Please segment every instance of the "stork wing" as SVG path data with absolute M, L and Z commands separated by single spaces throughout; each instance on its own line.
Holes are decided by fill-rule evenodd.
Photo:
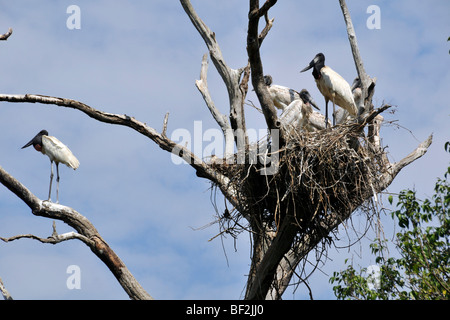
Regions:
M 75 170 L 79 167 L 79 162 L 77 158 L 73 154 L 67 146 L 65 145 L 55 137 L 51 136 L 42 136 L 43 149 L 43 153 L 47 155 L 51 160 L 59 163 L 63 163 Z
M 271 85 L 268 89 L 275 106 L 279 109 L 284 110 L 289 104 L 295 100 L 301 99 L 300 98 L 299 93 L 294 90 L 284 86 L 276 85 Z
M 321 73 L 324 81 L 323 86 L 324 88 L 319 88 L 319 89 L 325 97 L 325 95 L 329 94 L 328 100 L 331 100 L 331 95 L 334 91 L 335 95 L 335 104 L 348 111 L 351 115 L 356 116 L 357 114 L 357 109 L 350 86 L 347 81 L 343 78 L 336 72 L 327 66 L 321 69 Z M 327 89 L 329 93 L 322 92 L 323 89 Z

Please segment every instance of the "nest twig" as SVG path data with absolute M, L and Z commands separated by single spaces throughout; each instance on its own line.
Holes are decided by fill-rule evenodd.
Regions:
M 331 129 L 313 132 L 300 131 L 287 133 L 285 147 L 278 151 L 278 170 L 272 175 L 261 175 L 264 165 L 263 161 L 242 164 L 212 163 L 215 168 L 230 179 L 230 183 L 235 184 L 238 200 L 242 208 L 246 208 L 246 212 L 236 212 L 231 218 L 237 222 L 244 217 L 248 220 L 260 221 L 259 225 L 268 226 L 271 232 L 276 233 L 281 221 L 288 215 L 295 217 L 299 235 L 309 233 L 311 229 L 326 228 L 330 217 L 346 220 L 355 209 L 362 205 L 376 193 L 378 177 L 386 171 L 382 160 L 383 152 L 381 148 L 374 148 L 373 145 L 355 125 L 339 125 Z M 261 140 L 258 145 L 266 142 Z M 260 158 L 265 156 L 259 153 Z M 240 226 L 244 223 L 237 223 Z

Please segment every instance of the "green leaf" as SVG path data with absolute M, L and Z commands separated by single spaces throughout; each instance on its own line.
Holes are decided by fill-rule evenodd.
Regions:
M 392 205 L 393 201 L 393 196 L 391 195 L 389 195 L 388 200 L 391 205 Z
M 392 218 L 400 227 L 395 236 L 394 243 L 398 258 L 389 257 L 391 249 L 386 250 L 387 240 L 375 238 L 369 247 L 376 263 L 380 268 L 380 287 L 375 290 L 369 288 L 366 278 L 362 277 L 367 268 L 354 269 L 350 264 L 343 272 L 333 274 L 332 281 L 340 285 L 333 287 L 335 296 L 339 299 L 356 299 L 360 300 L 377 299 L 385 300 L 391 299 L 407 300 L 411 299 L 430 300 L 441 299 L 450 300 L 450 292 L 448 285 L 450 270 L 450 185 L 447 179 L 450 175 L 450 165 L 444 174 L 444 179 L 438 177 L 433 196 L 423 200 L 416 198 L 416 191 L 407 189 L 399 192 L 397 202 L 395 206 L 397 210 L 390 212 Z M 445 147 L 446 151 L 450 152 L 450 142 L 446 142 Z M 389 203 L 393 206 L 393 196 L 389 194 L 388 199 Z

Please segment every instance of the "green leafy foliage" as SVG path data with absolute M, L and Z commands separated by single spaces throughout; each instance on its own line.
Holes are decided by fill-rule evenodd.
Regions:
M 450 186 L 448 179 L 450 172 L 450 166 L 444 174 L 444 179 L 438 178 L 434 188 L 435 194 L 429 199 L 421 200 L 417 199 L 415 190 L 404 190 L 399 193 L 396 208 L 392 213 L 392 217 L 397 223 L 401 231 L 396 234 L 396 245 L 400 258 L 385 257 L 384 253 L 387 245 L 385 240 L 377 239 L 370 245 L 372 253 L 376 257 L 375 261 L 380 268 L 378 286 L 370 286 L 371 281 L 370 277 L 364 276 L 367 270 L 363 268 L 358 272 L 350 265 L 343 271 L 335 272 L 330 279 L 331 283 L 336 284 L 333 288 L 335 295 L 338 299 L 419 299 L 423 300 L 436 299 L 450 299 L 450 209 Z M 446 142 L 445 151 L 450 152 L 450 143 Z M 388 201 L 393 205 L 393 197 L 389 196 Z

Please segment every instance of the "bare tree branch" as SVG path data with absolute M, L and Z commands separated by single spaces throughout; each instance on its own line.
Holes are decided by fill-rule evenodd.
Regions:
M 362 113 L 370 113 L 373 109 L 372 99 L 375 89 L 376 78 L 371 79 L 366 72 L 364 66 L 357 41 L 356 35 L 348 8 L 346 4 L 345 0 L 339 0 L 341 8 L 346 25 L 348 37 L 350 44 L 353 57 L 359 78 L 361 82 L 361 101 L 364 106 L 358 106 L 359 110 L 358 112 L 360 116 Z M 374 133 L 374 129 L 372 121 L 369 126 L 369 139 L 373 142 L 375 138 L 373 137 Z
M 31 239 L 36 240 L 42 243 L 49 244 L 57 244 L 65 241 L 77 239 L 80 240 L 85 243 L 91 245 L 94 243 L 87 238 L 75 232 L 67 232 L 69 233 L 59 234 L 53 235 L 47 238 L 43 238 L 30 234 L 17 235 L 12 237 L 7 238 L 1 237 L 0 238 L 3 242 L 10 242 L 15 241 L 21 239 Z
M 260 9 L 259 6 L 259 0 L 253 2 L 253 4 L 251 0 L 249 17 L 250 19 L 250 16 L 257 18 L 259 18 L 267 14 L 271 7 L 273 7 L 277 2 L 277 0 L 266 0 L 264 4 Z
M 129 127 L 152 140 L 162 149 L 172 153 L 182 158 L 197 171 L 197 176 L 208 179 L 218 185 L 223 193 L 232 204 L 241 209 L 234 199 L 236 199 L 236 192 L 231 184 L 229 179 L 215 170 L 185 147 L 178 144 L 169 139 L 164 134 L 160 134 L 154 129 L 146 124 L 131 117 L 125 114 L 123 115 L 109 113 L 100 111 L 81 102 L 75 100 L 32 94 L 18 95 L 0 94 L 0 101 L 5 101 L 13 103 L 36 103 L 49 104 L 76 109 L 84 113 L 90 117 L 101 122 Z
M 230 108 L 230 122 L 236 136 L 236 140 L 238 145 L 238 149 L 246 148 L 248 144 L 248 138 L 246 134 L 245 120 L 243 104 L 245 96 L 239 85 L 240 78 L 245 68 L 241 68 L 236 70 L 229 67 L 225 61 L 220 48 L 216 40 L 215 35 L 205 23 L 200 18 L 195 11 L 189 0 L 180 0 L 180 2 L 194 26 L 202 37 L 209 51 L 212 60 L 228 91 Z
M 341 8 L 347 28 L 347 32 L 352 52 L 359 78 L 362 82 L 364 87 L 367 88 L 368 84 L 369 78 L 364 68 L 364 65 L 360 53 L 357 41 L 356 35 L 350 15 L 345 0 L 339 0 Z
M 4 34 L 0 35 L 0 40 L 7 40 L 11 35 L 13 33 L 13 29 L 11 28 L 9 28 L 8 32 L 7 32 Z
M 167 129 L 169 116 L 169 112 L 167 112 L 164 118 L 163 125 L 163 127 L 161 135 L 166 138 L 167 138 Z
M 250 0 L 249 19 L 247 41 L 247 51 L 250 63 L 252 83 L 258 98 L 266 120 L 267 125 L 270 130 L 275 129 L 279 129 L 277 114 L 272 100 L 266 85 L 265 86 L 263 75 L 264 77 L 263 67 L 259 50 L 260 46 L 258 31 L 259 19 L 266 14 L 270 7 L 274 5 L 277 1 L 266 1 L 263 7 L 260 9 L 258 0 Z
M 26 238 L 36 240 L 42 243 L 53 244 L 57 244 L 65 241 L 72 240 L 76 239 L 81 241 L 90 246 L 96 244 L 87 237 L 75 232 L 70 232 L 62 234 L 58 234 L 56 231 L 56 225 L 53 221 L 53 231 L 50 237 L 44 238 L 39 237 L 31 234 L 17 235 L 12 237 L 6 238 L 0 237 L 0 240 L 7 242 L 11 242 L 17 240 Z
M 258 38 L 259 40 L 259 46 L 261 46 L 261 45 L 271 28 L 272 28 L 274 20 L 275 20 L 274 18 L 270 19 L 268 17 L 268 10 L 264 15 L 266 23 L 265 27 L 263 29 L 260 34 Z
M 17 238 L 22 238 L 26 237 L 49 243 L 57 243 L 69 238 L 76 238 L 83 241 L 107 266 L 114 275 L 131 299 L 152 299 L 152 297 L 144 290 L 133 276 L 125 265 L 103 239 L 95 228 L 88 219 L 73 209 L 62 205 L 40 200 L 23 185 L 0 166 L 0 183 L 1 183 L 25 202 L 32 211 L 33 215 L 59 220 L 64 222 L 75 229 L 79 234 L 73 233 L 59 236 L 52 240 L 45 240 L 31 235 L 21 236 Z
M 217 70 L 221 76 L 228 90 L 230 97 L 230 103 L 234 102 L 236 86 L 243 71 L 243 68 L 236 70 L 229 67 L 225 61 L 219 45 L 216 40 L 215 35 L 196 13 L 189 0 L 180 0 L 182 6 L 193 24 L 203 39 L 209 50 L 211 58 Z
M 229 122 L 226 116 L 221 113 L 216 107 L 211 97 L 208 87 L 207 81 L 208 59 L 207 54 L 205 54 L 202 59 L 202 65 L 200 75 L 200 80 L 196 80 L 196 85 L 198 89 L 201 93 L 205 102 L 213 117 L 219 125 L 223 132 L 225 139 L 225 152 L 224 157 L 227 161 L 227 163 L 230 163 L 230 159 L 234 159 L 234 136 L 233 131 Z
M 0 291 L 5 301 L 6 300 L 13 300 L 13 299 L 8 291 L 4 285 L 2 280 L 0 277 Z
M 433 136 L 434 135 L 430 135 L 425 141 L 420 144 L 417 148 L 404 158 L 396 163 L 385 165 L 388 169 L 386 173 L 380 178 L 380 182 L 376 192 L 380 192 L 387 188 L 402 169 L 411 163 L 423 156 L 427 151 L 432 142 Z
M 198 174 L 211 180 L 221 183 L 223 178 L 205 164 L 205 163 L 186 148 L 177 144 L 163 135 L 158 133 L 155 129 L 136 119 L 125 114 L 123 115 L 109 113 L 98 110 L 78 101 L 69 99 L 31 94 L 20 95 L 0 94 L 0 101 L 5 101 L 15 103 L 36 103 L 49 104 L 76 109 L 101 122 L 129 127 L 152 140 L 162 149 L 173 153 L 180 156 L 188 163 L 197 170 Z
M 365 100 L 367 96 L 367 90 L 370 84 L 370 79 L 365 70 L 362 58 L 359 49 L 357 41 L 356 35 L 350 15 L 345 0 L 339 0 L 341 8 L 344 18 L 346 24 L 348 37 L 350 44 L 356 68 L 360 79 L 362 84 L 362 92 L 363 90 L 362 96 Z

